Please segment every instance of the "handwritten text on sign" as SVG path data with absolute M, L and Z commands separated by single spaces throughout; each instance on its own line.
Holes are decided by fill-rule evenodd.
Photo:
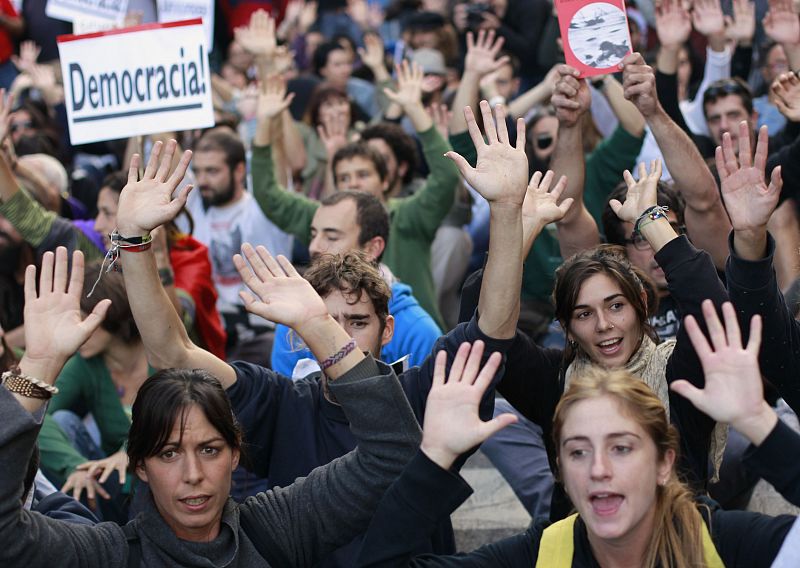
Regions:
M 208 127 L 214 124 L 208 64 L 203 27 L 200 19 L 166 24 L 148 24 L 131 28 L 78 36 L 61 36 L 58 41 L 62 69 L 71 142 L 77 144 L 162 132 Z

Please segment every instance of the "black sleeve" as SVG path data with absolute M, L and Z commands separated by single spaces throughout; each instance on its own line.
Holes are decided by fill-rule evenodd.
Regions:
M 539 71 L 537 67 L 537 48 L 549 14 L 551 10 L 549 2 L 541 0 L 509 0 L 507 11 L 496 31 L 497 36 L 505 38 L 504 49 L 513 54 L 519 59 L 523 75 L 530 75 Z
M 677 74 L 667 74 L 660 71 L 656 70 L 655 76 L 656 80 L 656 89 L 661 106 L 671 119 L 691 138 L 694 136 L 686 123 L 679 105 Z
M 236 382 L 226 390 L 234 413 L 242 429 L 248 458 L 247 467 L 260 477 L 266 478 L 269 474 L 274 439 L 277 434 L 278 418 L 284 397 L 290 394 L 294 385 L 290 379 L 274 372 L 249 363 L 238 361 L 232 364 L 237 376 Z
M 790 515 L 782 515 L 775 517 L 747 511 L 729 511 L 717 510 L 711 514 L 710 530 L 713 541 L 725 567 L 770 568 L 796 518 Z
M 793 198 L 797 201 L 800 196 L 800 136 L 796 136 L 791 143 L 782 145 L 779 149 L 773 148 L 770 142 L 770 148 L 771 152 L 767 160 L 766 173 L 768 179 L 775 167 L 781 166 L 781 174 L 783 182 L 783 187 L 779 199 L 781 203 L 786 199 Z M 786 136 L 786 127 L 783 133 Z
M 734 51 L 731 62 L 731 77 L 739 77 L 746 81 L 750 75 L 750 71 L 753 58 L 753 51 L 752 46 L 744 46 L 738 45 Z
M 722 303 L 728 300 L 728 295 L 718 276 L 711 257 L 707 252 L 696 249 L 685 236 L 680 236 L 666 244 L 654 257 L 665 273 L 670 293 L 676 302 L 681 316 L 693 315 L 703 331 L 707 333 L 701 307 L 703 301 L 710 298 L 720 313 Z M 680 467 L 694 488 L 703 488 L 708 477 L 708 454 L 715 421 L 699 410 L 686 399 L 670 391 L 670 418 L 681 434 L 681 462 Z M 676 337 L 676 345 L 667 365 L 666 377 L 668 384 L 679 379 L 684 379 L 701 388 L 705 384 L 702 367 L 684 326 L 681 326 Z
M 795 412 L 800 414 L 800 324 L 793 317 L 778 286 L 773 264 L 775 245 L 774 239 L 768 235 L 767 253 L 763 259 L 756 261 L 746 261 L 734 253 L 732 232 L 729 238 L 730 253 L 726 266 L 727 285 L 730 298 L 736 309 L 744 342 L 749 336 L 750 321 L 753 315 L 761 314 L 763 326 L 759 360 L 762 373 Z
M 774 429 L 758 447 L 751 445 L 745 453 L 744 460 L 745 466 L 774 486 L 787 501 L 796 506 L 800 506 L 800 459 L 800 436 L 779 419 Z
M 422 555 L 411 558 L 412 551 L 425 545 L 435 527 L 467 499 L 472 491 L 468 484 L 459 476 L 436 465 L 421 450 L 384 495 L 374 515 L 368 530 L 356 565 L 360 567 L 451 567 L 503 567 L 534 566 L 538 552 L 539 532 L 533 529 L 507 539 L 482 547 L 471 553 L 451 556 Z

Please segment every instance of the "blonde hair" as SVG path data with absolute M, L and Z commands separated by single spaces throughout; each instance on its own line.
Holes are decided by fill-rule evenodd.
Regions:
M 658 460 L 664 460 L 668 451 L 672 450 L 677 455 L 679 448 L 679 436 L 675 427 L 670 424 L 663 404 L 646 384 L 626 371 L 592 369 L 573 380 L 556 408 L 553 424 L 553 437 L 558 452 L 563 426 L 570 409 L 580 401 L 606 396 L 610 396 L 619 402 L 625 415 L 637 422 L 655 443 Z M 685 568 L 705 566 L 701 530 L 703 521 L 688 487 L 679 480 L 673 466 L 666 484 L 656 486 L 656 508 L 654 529 L 645 556 L 644 567 Z

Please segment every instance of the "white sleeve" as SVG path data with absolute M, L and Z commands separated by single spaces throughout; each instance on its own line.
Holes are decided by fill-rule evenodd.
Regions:
M 733 50 L 731 46 L 727 46 L 722 52 L 716 52 L 707 47 L 706 52 L 706 61 L 703 79 L 694 99 L 690 101 L 681 101 L 680 108 L 687 125 L 693 134 L 700 135 L 710 135 L 705 118 L 703 106 L 704 93 L 712 83 L 720 79 L 730 78 L 731 72 L 731 65 Z

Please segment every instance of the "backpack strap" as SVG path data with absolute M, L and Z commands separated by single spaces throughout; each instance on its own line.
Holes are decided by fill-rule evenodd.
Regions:
M 539 545 L 536 568 L 571 568 L 574 554 L 574 525 L 578 515 L 576 513 L 547 527 L 543 532 Z
M 128 545 L 128 568 L 139 568 L 141 563 L 141 540 L 135 529 L 134 522 L 130 522 L 122 526 L 122 529 Z

